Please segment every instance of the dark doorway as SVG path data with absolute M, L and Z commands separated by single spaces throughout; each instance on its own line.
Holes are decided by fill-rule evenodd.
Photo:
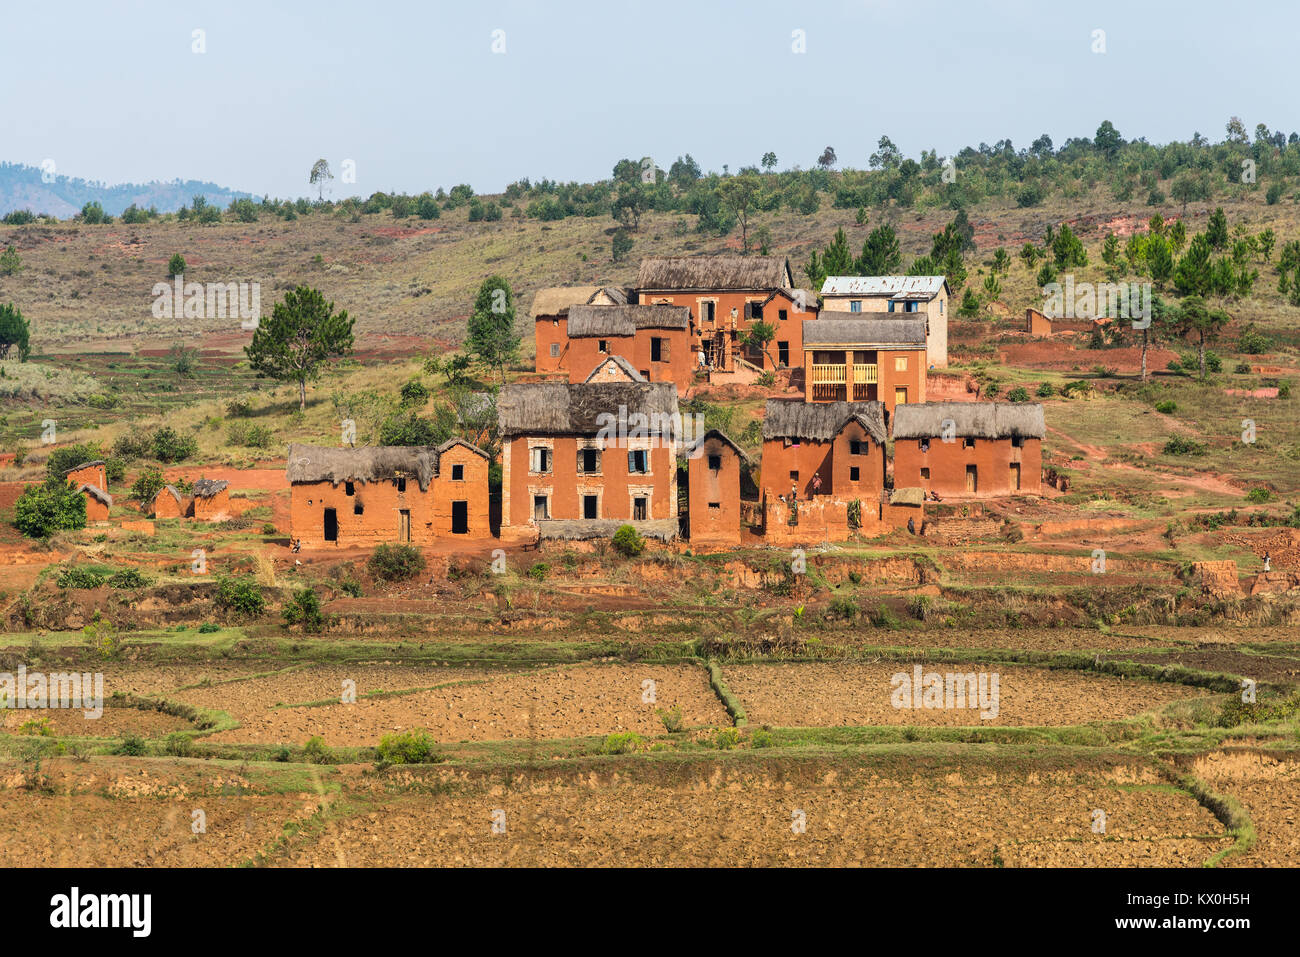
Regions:
M 594 519 L 598 518 L 598 497 L 594 495 L 585 495 L 583 498 L 583 515 L 584 519 Z
M 452 501 L 452 527 L 451 529 L 453 534 L 467 534 L 469 530 L 468 517 L 468 505 L 467 501 Z
M 410 510 L 399 510 L 399 541 L 403 543 L 409 543 L 411 539 L 410 518 Z
M 338 529 L 337 514 L 335 508 L 326 508 L 324 511 L 324 539 L 328 542 L 337 542 L 338 538 Z

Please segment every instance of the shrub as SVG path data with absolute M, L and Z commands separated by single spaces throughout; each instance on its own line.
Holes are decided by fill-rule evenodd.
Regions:
M 644 551 L 645 545 L 644 539 L 632 525 L 624 524 L 617 529 L 612 538 L 613 547 L 626 557 L 636 557 Z
M 381 544 L 375 548 L 366 566 L 374 578 L 381 581 L 400 581 L 409 579 L 419 574 L 425 567 L 425 559 L 419 550 L 409 545 L 401 544 Z
M 835 597 L 828 606 L 828 613 L 834 618 L 846 620 L 854 620 L 860 611 L 856 602 L 846 597 Z
M 657 713 L 661 720 L 667 732 L 672 733 L 676 733 L 682 730 L 684 722 L 682 711 L 680 706 L 675 705 L 669 709 L 659 709 Z
M 1270 501 L 1272 497 L 1272 491 L 1265 487 L 1255 487 L 1250 490 L 1246 496 L 1247 501 L 1254 503 L 1264 503 Z
M 734 727 L 720 729 L 714 734 L 713 745 L 719 749 L 728 750 L 737 746 L 740 742 L 741 735 L 739 729 Z
M 424 729 L 413 729 L 382 737 L 376 749 L 381 765 L 423 764 L 436 762 L 439 758 L 436 751 L 434 739 Z
M 311 736 L 303 747 L 303 754 L 307 762 L 314 764 L 331 764 L 335 762 L 335 756 L 333 752 L 325 743 L 321 736 Z
M 219 607 L 251 617 L 259 617 L 265 610 L 266 600 L 261 588 L 254 579 L 248 576 L 233 578 L 222 576 L 218 581 L 215 601 Z
M 1007 396 L 1007 400 L 1011 402 L 1029 402 L 1030 396 L 1027 389 L 1023 387 L 1015 387 L 1008 392 Z
M 214 633 L 220 630 L 220 626 L 214 623 L 208 622 L 204 622 L 198 626 L 197 631 L 200 634 L 209 634 Z
M 165 426 L 160 428 L 154 433 L 151 444 L 151 451 L 157 460 L 166 464 L 182 461 L 195 455 L 197 451 L 197 442 L 193 436 L 183 436 L 170 427 Z
M 163 749 L 166 754 L 179 757 L 189 757 L 193 752 L 193 743 L 191 737 L 183 732 L 175 732 L 168 734 L 164 742 Z
M 166 483 L 161 471 L 154 467 L 146 467 L 140 473 L 131 489 L 131 498 L 142 504 L 151 503 L 160 491 L 165 487 Z
M 1250 364 L 1246 362 L 1238 362 L 1234 367 L 1234 374 L 1251 374 L 1252 368 Z
M 1051 383 L 1047 382 L 1041 382 L 1036 391 L 1036 395 L 1041 398 L 1049 397 L 1055 394 L 1055 390 Z
M 624 732 L 609 734 L 601 747 L 601 753 L 608 754 L 624 754 L 636 751 L 640 745 L 644 744 L 644 739 L 634 732 Z
M 30 485 L 16 501 L 14 525 L 20 532 L 32 538 L 47 539 L 57 531 L 85 528 L 86 524 L 86 499 L 67 481 L 51 479 L 40 485 Z
M 187 264 L 184 258 L 181 254 L 177 253 L 170 258 L 168 265 L 168 276 L 175 277 L 184 274 Z
M 1176 403 L 1172 400 L 1160 400 L 1155 405 L 1155 410 L 1160 413 L 1165 414 L 1171 414 L 1176 411 Z
M 401 404 L 408 406 L 423 406 L 428 399 L 431 393 L 419 378 L 412 378 L 402 386 L 400 392 Z
M 121 743 L 115 748 L 114 753 L 118 755 L 133 756 L 144 756 L 147 752 L 147 746 L 144 740 L 139 736 L 132 734 L 128 734 L 123 739 Z
M 547 563 L 541 562 L 537 562 L 531 566 L 527 573 L 529 577 L 537 581 L 544 581 L 549 572 L 550 567 Z
M 750 746 L 753 748 L 766 748 L 771 746 L 773 741 L 771 733 L 767 730 L 763 728 L 758 728 L 753 730 L 750 736 Z
M 1247 354 L 1256 355 L 1268 352 L 1272 347 L 1272 341 L 1255 329 L 1252 325 L 1243 330 L 1238 340 L 1238 351 Z
M 311 588 L 295 591 L 291 601 L 287 603 L 282 612 L 283 621 L 287 628 L 300 624 L 304 633 L 320 633 L 324 628 L 326 620 L 321 608 L 319 598 Z
M 93 589 L 105 584 L 106 576 L 102 573 L 86 567 L 73 567 L 62 572 L 57 579 L 57 585 L 61 588 L 84 589 Z
M 1170 439 L 1163 448 L 1164 453 L 1168 455 L 1203 455 L 1206 451 L 1206 445 L 1196 442 L 1184 436 L 1178 435 Z

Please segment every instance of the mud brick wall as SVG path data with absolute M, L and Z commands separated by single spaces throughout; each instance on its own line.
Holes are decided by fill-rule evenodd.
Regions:
M 196 520 L 213 521 L 224 520 L 230 516 L 229 487 L 223 489 L 215 495 L 208 498 L 194 497 L 193 502 L 193 516 Z
M 689 522 L 689 536 L 692 543 L 716 544 L 738 544 L 740 540 L 741 509 L 740 488 L 741 458 L 730 445 L 715 436 L 710 436 L 702 444 L 699 455 L 688 460 Z M 717 459 L 718 469 L 712 468 L 710 462 Z
M 991 519 L 975 519 L 949 518 L 929 521 L 925 524 L 923 533 L 926 537 L 944 541 L 950 544 L 959 544 L 983 540 L 1001 538 L 1000 523 Z
M 1193 563 L 1192 570 L 1194 579 L 1199 582 L 1204 592 L 1214 597 L 1227 597 L 1241 594 L 1237 563 L 1233 561 L 1209 561 Z
M 927 452 L 922 450 L 920 439 L 896 440 L 894 451 L 895 487 L 918 487 L 946 498 L 997 496 L 1012 494 L 1039 494 L 1041 490 L 1041 439 L 1026 438 L 1021 448 L 1014 447 L 1010 438 L 993 440 L 976 438 L 972 447 L 966 447 L 962 436 L 946 443 L 937 437 L 929 439 Z M 973 494 L 967 491 L 967 466 L 975 466 L 976 490 Z M 1012 463 L 1019 464 L 1020 490 L 1012 489 Z M 928 469 L 928 478 L 922 478 L 922 469 Z

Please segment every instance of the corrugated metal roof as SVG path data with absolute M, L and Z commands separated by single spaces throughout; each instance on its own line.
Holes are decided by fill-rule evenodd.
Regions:
M 946 281 L 945 276 L 911 276 L 892 275 L 888 276 L 834 276 L 826 278 L 821 291 L 821 295 L 858 295 L 874 297 L 885 296 L 900 300 L 920 298 L 926 300 L 934 298 L 942 289 Z
M 927 322 L 924 317 L 912 318 L 879 318 L 882 314 L 857 314 L 864 318 L 837 318 L 849 313 L 822 313 L 819 318 L 804 320 L 802 324 L 803 343 L 805 348 L 834 345 L 854 346 L 859 348 L 885 346 L 923 348 L 926 343 Z

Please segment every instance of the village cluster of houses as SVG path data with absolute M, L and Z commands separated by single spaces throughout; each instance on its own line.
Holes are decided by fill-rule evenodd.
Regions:
M 522 541 L 607 537 L 625 523 L 654 538 L 688 537 L 693 544 L 738 544 L 748 532 L 774 544 L 874 535 L 895 528 L 921 529 L 927 500 L 1040 493 L 1044 415 L 1038 403 L 926 402 L 926 372 L 947 365 L 948 286 L 943 276 L 828 277 L 818 295 L 794 286 L 788 261 L 780 257 L 709 256 L 644 260 L 636 287 L 560 287 L 539 291 L 532 307 L 539 381 L 504 386 L 498 400 L 502 484 L 498 515 L 489 496 L 489 458 L 483 451 L 459 439 L 435 448 L 290 448 L 291 536 L 300 547 L 367 545 L 388 541 L 428 544 L 451 536 Z M 776 372 L 787 376 L 803 397 L 766 402 L 761 463 L 751 463 L 736 441 L 718 430 L 702 431 L 681 415 L 678 400 L 698 381 L 746 383 Z M 762 346 L 749 333 L 760 321 L 776 331 Z M 678 489 L 678 462 L 686 459 L 686 495 Z
M 192 494 L 185 495 L 172 485 L 168 485 L 159 491 L 152 502 L 144 503 L 144 507 L 153 518 L 190 518 L 201 521 L 222 521 L 230 516 L 228 481 L 202 478 L 194 483 Z M 64 476 L 86 499 L 86 515 L 88 523 L 108 522 L 113 499 L 108 490 L 107 467 L 103 460 L 95 460 L 82 463 L 67 471 Z

